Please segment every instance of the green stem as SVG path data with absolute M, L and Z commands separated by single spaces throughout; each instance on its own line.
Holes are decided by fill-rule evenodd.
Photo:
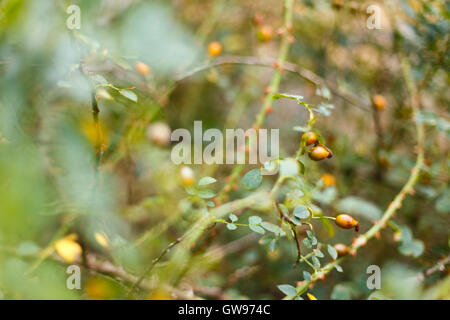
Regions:
M 368 240 L 372 239 L 377 233 L 387 225 L 389 221 L 401 206 L 403 201 L 406 196 L 413 188 L 418 179 L 424 159 L 424 148 L 425 134 L 423 124 L 417 121 L 415 122 L 417 142 L 417 155 L 415 164 L 407 181 L 400 191 L 395 197 L 383 214 L 381 219 L 364 234 L 358 237 L 350 248 L 351 254 L 356 254 L 357 250 L 366 244 Z M 419 104 L 420 98 L 410 70 L 410 65 L 406 58 L 402 55 L 401 59 L 402 73 L 407 86 L 409 96 L 411 97 L 411 104 L 413 108 L 414 114 L 418 113 L 420 108 Z M 301 293 L 312 283 L 328 274 L 328 273 L 345 258 L 343 257 L 327 264 L 313 275 L 309 281 L 304 281 L 301 285 L 297 287 L 297 292 Z
M 283 66 L 286 61 L 290 45 L 289 37 L 290 37 L 289 27 L 292 26 L 293 6 L 293 0 L 285 0 L 284 5 L 285 9 L 284 16 L 284 22 L 283 24 L 285 31 L 282 38 L 277 60 L 278 67 L 273 75 L 269 88 L 269 92 L 266 96 L 253 124 L 253 128 L 260 128 L 265 121 L 266 113 L 266 108 L 271 105 L 273 98 L 279 87 L 283 70 Z M 227 185 L 228 186 L 232 185 L 240 175 L 244 167 L 242 164 L 234 167 L 230 176 L 230 180 Z M 219 199 L 222 200 L 224 195 L 223 189 L 219 195 Z

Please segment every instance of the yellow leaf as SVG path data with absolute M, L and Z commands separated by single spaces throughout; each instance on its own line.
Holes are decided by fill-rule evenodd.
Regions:
M 307 293 L 307 295 L 310 301 L 311 300 L 318 300 L 315 296 L 309 293 Z
M 109 247 L 109 241 L 106 235 L 102 232 L 95 232 L 94 236 L 97 243 L 101 245 L 102 247 L 107 248 Z
M 97 278 L 90 278 L 87 282 L 85 286 L 85 291 L 89 298 L 89 299 L 98 300 L 104 300 L 113 299 L 115 295 L 115 291 L 110 282 L 104 279 L 96 277 Z
M 77 260 L 81 256 L 82 250 L 81 246 L 75 241 L 77 237 L 74 233 L 56 241 L 54 245 L 55 249 L 58 254 L 64 261 L 68 263 L 72 263 Z
M 172 298 L 170 292 L 166 289 L 161 287 L 157 287 L 159 288 L 156 288 L 149 293 L 147 297 L 147 300 L 172 300 Z

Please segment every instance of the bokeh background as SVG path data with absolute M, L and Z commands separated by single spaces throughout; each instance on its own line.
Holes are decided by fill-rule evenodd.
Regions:
M 171 161 L 170 129 L 183 128 L 192 129 L 194 120 L 202 120 L 204 128 L 251 128 L 275 69 L 271 64 L 209 64 L 234 57 L 252 57 L 259 62 L 277 58 L 283 28 L 283 2 L 274 0 L 148 1 L 131 0 L 39 1 L 1 0 L 0 5 L 0 299 L 170 299 L 189 298 L 222 299 L 278 299 L 284 296 L 276 285 L 300 282 L 307 265 L 292 266 L 296 256 L 295 244 L 285 238 L 270 248 L 259 234 L 243 226 L 231 231 L 218 222 L 185 251 L 163 251 L 186 232 L 202 216 L 204 200 L 186 192 L 179 166 Z M 360 221 L 362 232 L 368 229 L 380 216 L 407 179 L 415 160 L 414 120 L 426 124 L 425 161 L 413 195 L 408 196 L 389 227 L 354 256 L 342 262 L 343 273 L 333 272 L 310 290 L 319 299 L 450 299 L 450 278 L 446 264 L 421 277 L 449 254 L 450 201 L 449 176 L 449 1 L 439 0 L 359 1 L 295 0 L 288 62 L 314 78 L 283 71 L 279 92 L 301 95 L 307 103 L 316 106 L 318 116 L 315 127 L 333 151 L 334 158 L 322 162 L 304 161 L 306 171 L 303 176 L 311 203 L 330 216 L 347 211 Z M 309 114 L 289 99 L 279 99 L 272 104 L 263 127 L 280 129 L 281 157 L 294 156 L 302 135 L 295 128 L 306 124 Z M 400 68 L 399 54 L 407 57 L 420 92 L 422 112 L 413 118 L 410 100 Z M 191 165 L 196 180 L 209 175 L 218 181 L 210 187 L 219 194 L 233 165 Z M 325 243 L 351 243 L 355 232 L 328 229 L 318 224 L 316 236 Z M 368 290 L 366 268 L 374 263 L 382 268 L 382 289 Z M 68 290 L 66 267 L 73 264 L 81 265 L 81 290 Z M 379 5 L 382 30 L 368 30 L 366 8 L 371 4 Z M 250 208 L 235 213 L 243 221 L 256 214 L 273 223 L 280 224 L 273 210 L 260 211 Z M 239 180 L 220 202 L 244 198 L 253 192 L 243 187 Z M 80 29 L 70 30 L 66 24 L 71 3 L 80 7 Z M 208 52 L 210 42 L 220 42 L 220 54 Z M 264 177 L 261 189 L 272 187 L 274 177 Z M 129 290 L 141 275 L 145 275 L 136 289 Z M 98 102 L 99 114 L 92 111 L 93 100 Z M 374 104 L 375 95 L 383 102 Z M 254 167 L 245 165 L 243 173 Z

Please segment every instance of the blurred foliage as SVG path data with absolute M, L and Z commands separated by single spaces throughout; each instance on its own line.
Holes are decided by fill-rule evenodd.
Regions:
M 208 299 L 276 299 L 295 294 L 293 284 L 310 276 L 311 268 L 304 262 L 292 268 L 298 254 L 289 229 L 280 220 L 272 206 L 228 211 L 201 235 L 186 233 L 212 209 L 221 211 L 221 203 L 245 198 L 272 187 L 275 177 L 261 175 L 259 168 L 247 164 L 238 181 L 225 190 L 232 165 L 193 165 L 180 176 L 180 166 L 171 162 L 170 130 L 193 127 L 193 120 L 202 120 L 205 128 L 251 128 L 274 71 L 272 67 L 241 64 L 210 66 L 192 73 L 189 71 L 226 56 L 276 58 L 284 25 L 282 1 L 190 1 L 90 0 L 68 1 L 43 0 L 38 1 L 4 0 L 0 2 L 0 299 L 161 299 L 201 297 Z M 360 221 L 363 232 L 371 227 L 406 181 L 414 162 L 414 121 L 426 124 L 425 163 L 413 192 L 381 235 L 342 264 L 343 273 L 334 271 L 310 290 L 317 299 L 450 299 L 450 278 L 447 265 L 423 277 L 419 276 L 449 254 L 450 239 L 449 136 L 449 1 L 440 0 L 377 1 L 382 10 L 382 30 L 369 30 L 366 25 L 368 1 L 295 0 L 293 10 L 292 42 L 287 61 L 325 80 L 317 84 L 288 71 L 283 72 L 279 92 L 297 93 L 316 115 L 314 130 L 333 152 L 333 158 L 319 163 L 303 158 L 300 163 L 286 159 L 281 162 L 280 175 L 297 177 L 279 190 L 277 196 L 286 204 L 279 209 L 297 221 L 319 216 L 314 235 L 301 225 L 298 233 L 303 251 L 316 246 L 311 262 L 315 268 L 337 254 L 328 244 L 351 243 L 355 232 L 337 230 L 324 216 L 347 212 Z M 264 126 L 280 129 L 280 154 L 283 159 L 295 154 L 310 114 L 291 98 L 274 100 Z M 421 111 L 414 119 L 399 63 L 399 53 L 406 53 L 421 94 Z M 82 269 L 81 291 L 66 288 L 66 266 L 75 263 Z M 366 268 L 374 263 L 382 269 L 382 289 L 368 290 Z M 81 10 L 81 29 L 69 30 L 66 25 L 68 5 L 77 4 Z M 372 105 L 372 96 L 380 95 L 385 99 Z M 209 54 L 208 43 L 219 42 Z

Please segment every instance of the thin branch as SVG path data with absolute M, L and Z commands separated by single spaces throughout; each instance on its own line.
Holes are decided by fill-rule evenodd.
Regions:
M 280 207 L 278 202 L 274 200 L 274 204 L 280 216 L 280 219 L 285 221 L 288 223 L 293 234 L 297 250 L 297 258 L 294 264 L 294 267 L 296 267 L 297 263 L 301 261 L 302 257 L 300 245 L 297 234 L 297 230 L 296 225 L 289 217 L 284 214 Z
M 182 237 L 179 237 L 165 248 L 158 257 L 153 260 L 152 262 L 141 275 L 132 285 L 129 289 L 127 296 L 130 297 L 133 292 L 135 288 L 139 286 L 144 279 L 153 269 L 156 264 L 176 245 L 182 241 Z
M 100 109 L 99 109 L 97 100 L 95 95 L 95 91 L 94 89 L 91 93 L 91 104 L 93 116 L 94 126 L 95 124 L 96 136 L 95 148 L 96 150 L 96 167 L 98 168 L 100 164 L 103 152 L 102 143 L 102 138 L 101 129 L 99 121 L 99 117 Z
M 273 67 L 275 62 L 277 67 L 272 77 L 268 92 L 257 115 L 252 127 L 257 128 L 261 127 L 265 120 L 267 107 L 271 106 L 274 94 L 278 92 L 282 73 L 284 69 L 290 45 L 290 31 L 292 28 L 293 0 L 285 0 L 284 5 L 285 9 L 283 26 L 285 31 L 282 36 L 281 43 L 277 59 L 271 66 Z M 244 167 L 242 164 L 241 164 L 234 167 L 229 177 L 229 181 L 219 195 L 219 200 L 222 200 L 225 194 L 225 189 L 231 187 L 240 175 Z M 247 143 L 251 145 L 251 141 Z
M 422 281 L 427 277 L 439 271 L 444 271 L 446 267 L 446 265 L 450 263 L 450 253 L 448 256 L 441 260 L 436 263 L 435 265 L 428 269 L 420 273 L 417 277 L 418 280 Z
M 317 86 L 326 86 L 336 95 L 353 105 L 364 110 L 369 111 L 370 109 L 369 103 L 360 98 L 346 92 L 335 85 L 319 76 L 313 72 L 296 64 L 285 61 L 282 68 L 287 71 L 295 74 Z M 271 58 L 262 58 L 251 56 L 224 56 L 216 58 L 212 61 L 204 64 L 180 74 L 176 77 L 176 81 L 180 81 L 190 77 L 200 72 L 216 67 L 233 64 L 240 65 L 244 65 L 264 67 L 269 67 L 273 68 L 274 64 L 279 60 Z
M 402 205 L 402 203 L 406 195 L 410 193 L 418 179 L 424 159 L 424 148 L 425 134 L 423 124 L 416 121 L 415 123 L 417 138 L 417 155 L 415 164 L 407 181 L 401 190 L 390 204 L 383 214 L 381 219 L 364 234 L 355 239 L 355 240 L 350 248 L 350 254 L 355 255 L 358 249 L 366 244 L 368 240 L 372 239 L 380 230 L 387 226 L 390 219 Z M 419 101 L 421 100 L 415 83 L 412 76 L 409 63 L 406 58 L 402 56 L 401 59 L 401 64 L 403 76 L 406 84 L 414 114 L 418 113 L 420 109 Z M 304 281 L 301 285 L 297 287 L 297 292 L 300 293 L 304 291 L 310 285 L 319 279 L 323 279 L 335 266 L 340 264 L 344 258 L 343 257 L 329 263 L 319 270 L 315 272 L 309 281 Z

